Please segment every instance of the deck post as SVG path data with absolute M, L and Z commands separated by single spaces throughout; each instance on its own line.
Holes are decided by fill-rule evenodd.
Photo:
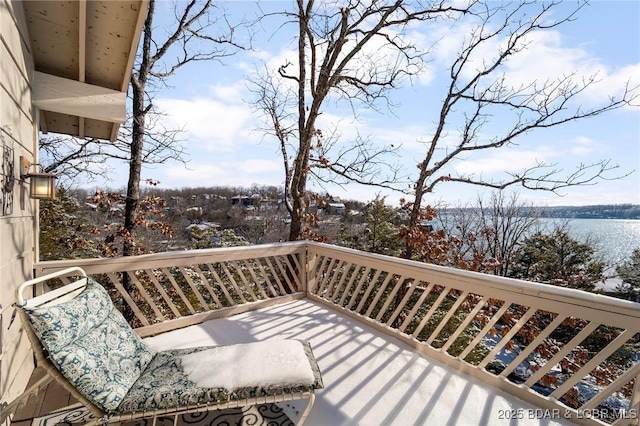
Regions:
M 302 269 L 299 273 L 300 275 L 300 280 L 302 284 L 302 291 L 306 296 L 308 293 L 308 280 L 309 276 L 308 255 L 308 247 L 305 243 L 304 248 L 300 255 L 300 258 Z
M 306 258 L 305 256 L 306 272 L 306 294 L 313 294 L 315 290 L 316 282 L 315 270 L 316 266 L 315 263 L 317 260 L 317 254 L 313 253 L 310 253 L 310 249 L 309 244 L 305 244 L 305 250 Z

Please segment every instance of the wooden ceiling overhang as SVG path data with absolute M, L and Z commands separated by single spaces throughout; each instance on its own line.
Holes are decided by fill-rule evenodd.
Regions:
M 73 0 L 69 1 L 24 1 L 23 4 L 35 69 L 32 91 L 33 104 L 40 110 L 40 129 L 45 132 L 61 133 L 82 138 L 95 138 L 115 141 L 120 124 L 126 119 L 126 94 L 147 10 L 148 0 Z

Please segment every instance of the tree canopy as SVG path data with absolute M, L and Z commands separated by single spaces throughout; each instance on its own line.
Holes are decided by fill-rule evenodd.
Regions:
M 605 263 L 594 259 L 594 248 L 589 244 L 580 242 L 571 237 L 566 230 L 556 229 L 553 233 L 547 234 L 540 232 L 524 239 L 523 245 L 515 256 L 512 277 L 567 287 L 591 291 L 595 291 L 595 284 L 604 280 L 603 272 L 605 267 Z
M 616 267 L 616 271 L 622 282 L 615 290 L 616 296 L 637 302 L 640 295 L 640 248 L 636 248 L 632 253 L 630 257 L 620 265 Z

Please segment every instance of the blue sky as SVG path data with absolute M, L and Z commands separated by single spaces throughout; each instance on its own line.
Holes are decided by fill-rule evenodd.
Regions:
M 275 67 L 287 59 L 296 60 L 294 27 L 284 27 L 276 32 L 278 21 L 274 19 L 262 25 L 262 32 L 256 33 L 254 49 L 226 59 L 224 63 L 200 63 L 185 67 L 169 80 L 169 86 L 157 93 L 154 105 L 165 114 L 165 126 L 185 129 L 181 137 L 189 161 L 186 167 L 180 163 L 169 163 L 143 169 L 143 177 L 160 181 L 160 186 L 166 188 L 220 186 L 283 185 L 282 163 L 277 143 L 257 130 L 263 124 L 248 102 L 251 98 L 245 77 L 264 65 Z M 466 157 L 452 165 L 451 173 L 474 173 L 489 177 L 508 171 L 515 172 L 542 159 L 570 172 L 580 163 L 587 164 L 607 159 L 620 167 L 609 176 L 629 174 L 625 178 L 600 182 L 594 186 L 562 190 L 563 197 L 548 193 L 520 191 L 521 197 L 538 204 L 565 205 L 640 203 L 640 108 L 624 108 L 601 116 L 554 129 L 530 133 L 513 148 L 489 151 Z M 525 53 L 509 63 L 509 70 L 515 78 L 531 81 L 571 72 L 587 74 L 597 72 L 600 82 L 582 98 L 584 106 L 593 106 L 611 94 L 616 94 L 628 79 L 640 84 L 640 2 L 630 1 L 594 1 L 580 12 L 577 20 L 540 34 Z M 337 127 L 345 140 L 357 130 L 383 143 L 402 145 L 399 159 L 412 174 L 417 172 L 416 164 L 424 157 L 424 148 L 418 141 L 429 137 L 439 106 L 444 82 L 442 75 L 453 50 L 443 45 L 457 41 L 454 35 L 442 31 L 441 49 L 436 48 L 429 70 L 411 84 L 407 82 L 393 93 L 394 110 L 378 112 L 361 110 L 357 121 L 343 110 L 327 108 L 322 115 L 322 126 Z M 426 201 L 431 203 L 444 202 L 452 204 L 473 202 L 481 191 L 478 187 L 444 183 Z M 327 187 L 331 194 L 348 199 L 371 200 L 379 192 L 392 204 L 405 195 L 353 184 L 345 187 Z M 234 17 L 243 13 L 252 16 L 258 11 L 252 1 L 222 3 Z M 108 184 L 112 187 L 125 187 L 126 174 L 118 172 Z M 273 10 L 289 5 L 289 2 L 269 1 L 262 6 Z M 414 36 L 428 38 L 417 29 Z M 500 117 L 494 117 L 495 123 L 500 123 Z M 324 192 L 322 188 L 310 186 L 316 190 Z M 160 2 L 167 9 L 170 3 Z

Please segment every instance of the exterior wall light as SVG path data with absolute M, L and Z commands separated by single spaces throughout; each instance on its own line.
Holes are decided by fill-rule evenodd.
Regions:
M 21 179 L 24 180 L 28 178 L 30 181 L 30 197 L 36 199 L 42 199 L 51 200 L 55 199 L 55 184 L 57 176 L 49 173 L 39 172 L 30 173 L 29 170 L 32 166 L 38 166 L 38 164 L 33 164 L 25 158 L 21 156 L 20 158 L 21 172 Z

